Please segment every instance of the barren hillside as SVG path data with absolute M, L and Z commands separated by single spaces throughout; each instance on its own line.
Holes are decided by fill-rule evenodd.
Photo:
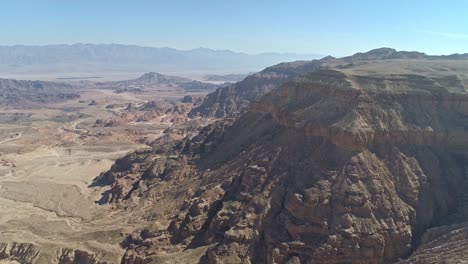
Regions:
M 169 145 L 156 141 L 152 150 L 134 153 L 119 160 L 111 169 L 96 180 L 96 185 L 111 186 L 99 202 L 114 204 L 137 216 L 150 220 L 153 224 L 142 230 L 128 235 L 124 245 L 128 249 L 123 263 L 177 263 L 176 259 L 191 263 L 310 263 L 391 263 L 407 257 L 416 250 L 412 263 L 424 263 L 426 243 L 450 243 L 449 238 L 437 240 L 437 230 L 423 239 L 423 235 L 429 228 L 442 225 L 460 206 L 459 197 L 464 191 L 466 155 L 468 140 L 466 125 L 468 121 L 468 95 L 466 91 L 467 65 L 465 61 L 430 58 L 393 58 L 378 60 L 373 58 L 348 65 L 330 62 L 326 69 L 313 71 L 288 81 L 262 98 L 237 119 L 224 119 L 205 128 L 196 136 Z M 464 255 L 446 252 L 454 261 L 464 259 Z M 459 223 L 465 218 L 456 217 L 448 224 Z

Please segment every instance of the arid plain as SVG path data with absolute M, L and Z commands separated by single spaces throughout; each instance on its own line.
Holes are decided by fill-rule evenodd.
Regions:
M 102 261 L 118 263 L 125 251 L 119 244 L 124 238 L 124 234 L 138 228 L 142 222 L 138 219 L 129 218 L 115 210 L 110 210 L 109 205 L 98 205 L 97 202 L 104 189 L 90 187 L 94 178 L 109 169 L 116 159 L 134 150 L 148 148 L 147 143 L 162 135 L 164 130 L 177 124 L 178 112 L 170 111 L 174 107 L 186 107 L 188 111 L 193 103 L 180 103 L 183 96 L 192 95 L 198 98 L 207 91 L 188 93 L 177 89 L 146 93 L 117 93 L 108 87 L 101 89 L 89 84 L 80 84 L 76 91 L 81 97 L 71 100 L 41 104 L 6 105 L 1 107 L 0 120 L 0 246 L 4 252 L 14 251 L 24 255 L 24 262 L 40 253 L 44 263 L 58 262 L 57 256 L 75 255 L 66 249 L 80 250 L 94 254 Z M 153 109 L 138 110 L 150 101 Z

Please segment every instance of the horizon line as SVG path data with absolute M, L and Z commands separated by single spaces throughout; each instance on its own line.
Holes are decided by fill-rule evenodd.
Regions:
M 168 49 L 178 51 L 182 51 L 187 52 L 199 50 L 208 50 L 218 52 L 229 52 L 238 54 L 253 55 L 275 54 L 280 55 L 290 55 L 313 56 L 328 56 L 323 54 L 313 53 L 305 53 L 287 52 L 271 51 L 267 51 L 256 53 L 247 52 L 230 49 L 219 49 L 200 46 L 200 47 L 191 48 L 187 49 L 177 48 L 166 46 L 154 46 L 134 44 L 114 43 L 115 42 L 105 43 L 101 43 L 79 42 L 73 43 L 66 43 L 44 44 L 39 45 L 35 44 L 12 44 L 10 45 L 0 44 L 0 47 L 35 47 L 60 46 L 75 46 L 80 45 L 109 46 L 113 45 L 124 46 L 130 46 L 143 48 L 164 49 Z

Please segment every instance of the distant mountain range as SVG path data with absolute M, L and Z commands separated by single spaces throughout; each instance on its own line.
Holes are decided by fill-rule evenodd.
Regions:
M 273 53 L 251 54 L 241 53 L 228 50 L 214 50 L 206 48 L 200 48 L 189 50 L 181 50 L 170 48 L 164 48 L 144 47 L 133 45 L 107 44 L 74 44 L 72 45 L 56 45 L 34 46 L 17 45 L 13 46 L 0 46 L 0 72 L 49 72 L 53 73 L 70 72 L 83 72 L 148 71 L 203 71 L 207 72 L 223 70 L 227 72 L 232 71 L 257 71 L 270 65 L 285 61 L 308 60 L 320 57 L 320 55 L 304 55 L 289 53 Z

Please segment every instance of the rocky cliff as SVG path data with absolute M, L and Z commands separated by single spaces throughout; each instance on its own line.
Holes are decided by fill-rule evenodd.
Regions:
M 243 80 L 234 84 L 219 88 L 215 91 L 209 94 L 205 99 L 202 105 L 192 110 L 190 116 L 195 116 L 214 117 L 218 118 L 235 115 L 246 109 L 251 103 L 267 93 L 275 89 L 288 80 L 300 75 L 320 68 L 323 62 L 318 60 L 312 61 L 300 61 L 288 63 L 282 63 L 268 68 L 258 73 L 248 76 Z
M 7 262 L 5 263 L 38 264 L 70 264 L 74 263 L 87 264 L 97 264 L 114 263 L 118 261 L 115 257 L 113 258 L 104 254 L 94 254 L 84 250 L 63 248 L 64 247 L 54 247 L 46 248 L 37 246 L 31 243 L 0 243 L 0 259 Z
M 351 56 L 340 58 L 336 58 L 329 56 L 323 58 L 319 60 L 307 61 L 299 61 L 288 63 L 282 63 L 268 68 L 258 73 L 249 76 L 244 80 L 229 86 L 219 88 L 215 91 L 207 96 L 204 103 L 200 107 L 193 109 L 190 116 L 200 116 L 217 117 L 232 116 L 245 110 L 251 103 L 256 101 L 269 92 L 279 87 L 286 82 L 300 75 L 323 69 L 333 69 L 337 68 L 341 69 L 354 68 L 357 66 L 364 65 L 380 64 L 380 67 L 387 67 L 380 62 L 385 61 L 394 64 L 402 63 L 418 64 L 425 60 L 428 64 L 437 63 L 443 60 L 448 61 L 464 61 L 468 58 L 468 54 L 457 54 L 446 56 L 431 56 L 418 52 L 399 51 L 389 48 L 381 48 L 362 53 L 358 53 Z M 415 70 L 411 64 L 407 70 L 411 71 Z M 391 72 L 393 69 L 386 68 Z
M 238 119 L 224 119 L 202 129 L 198 135 L 178 141 L 155 142 L 153 149 L 133 153 L 117 161 L 113 168 L 96 179 L 95 185 L 108 186 L 100 202 L 110 203 L 152 223 L 140 232 L 129 234 L 122 245 L 128 249 L 122 263 L 162 263 L 172 257 L 188 256 L 184 261 L 190 263 L 390 263 L 409 256 L 425 238 L 420 240 L 427 229 L 440 223 L 457 205 L 456 201 L 463 189 L 465 158 L 463 153 L 468 150 L 468 95 L 465 88 L 466 64 L 451 61 L 399 60 L 362 62 L 344 67 L 342 63 L 332 64 L 336 60 L 328 58 L 328 69 L 316 69 L 292 79 L 274 74 L 274 78 L 286 80 L 283 85 L 263 97 Z

